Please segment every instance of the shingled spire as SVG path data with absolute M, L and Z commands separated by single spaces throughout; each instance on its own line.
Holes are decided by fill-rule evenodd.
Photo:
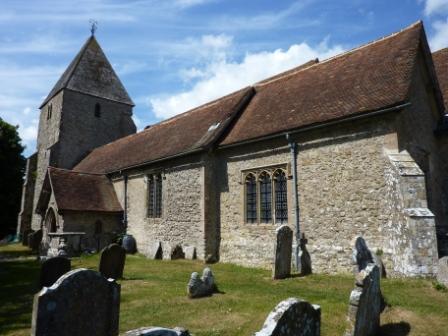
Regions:
M 61 90 L 67 89 L 95 96 L 134 106 L 132 101 L 123 85 L 113 69 L 93 34 L 86 42 L 60 78 L 40 107 L 41 108 L 53 97 Z

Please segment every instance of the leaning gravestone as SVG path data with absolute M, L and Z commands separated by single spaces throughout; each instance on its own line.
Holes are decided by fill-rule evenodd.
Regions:
M 50 258 L 44 261 L 41 266 L 39 285 L 39 288 L 52 286 L 61 276 L 70 271 L 71 267 L 71 262 L 69 259 L 62 257 L 53 257 L 55 258 Z
M 76 269 L 62 276 L 53 286 L 43 288 L 34 298 L 31 336 L 57 336 L 61 335 L 68 336 L 90 335 L 103 336 L 113 336 L 118 335 L 120 297 L 120 285 L 111 279 L 107 279 L 96 271 L 84 269 Z
M 356 275 L 355 288 L 351 293 L 347 320 L 348 326 L 344 336 L 371 336 L 376 335 L 380 324 L 380 315 L 382 310 L 383 300 L 380 288 L 380 274 L 378 266 L 374 264 L 368 264 L 365 268 Z
M 181 259 L 185 259 L 185 253 L 184 253 L 181 245 L 177 244 L 172 250 L 171 252 L 170 259 L 172 260 Z
M 151 259 L 162 259 L 163 255 L 161 242 L 159 241 L 155 241 L 157 242 L 151 242 L 148 246 L 147 253 L 147 257 Z
M 209 296 L 218 290 L 217 289 L 213 274 L 210 268 L 206 267 L 203 271 L 202 278 L 199 278 L 199 274 L 197 272 L 193 272 L 191 276 L 190 280 L 187 286 L 187 293 L 190 298 L 196 298 L 200 297 Z
M 107 278 L 117 279 L 121 279 L 123 276 L 123 272 L 125 263 L 126 253 L 125 249 L 119 245 L 114 243 L 104 248 L 101 253 L 99 268 L 100 273 Z
M 136 330 L 131 330 L 125 333 L 125 336 L 190 336 L 190 333 L 185 329 L 177 327 L 173 329 L 164 328 L 160 327 L 142 327 L 144 328 L 134 329 Z
M 373 263 L 374 263 L 374 258 L 365 241 L 363 237 L 357 237 L 355 241 L 355 247 L 353 250 L 353 255 L 352 255 L 354 263 L 356 264 L 358 272 L 364 269 L 368 264 Z
M 447 256 L 440 258 L 438 264 L 438 268 L 437 281 L 442 284 L 446 286 L 448 286 L 448 256 Z
M 287 225 L 283 225 L 276 229 L 276 241 L 274 247 L 274 261 L 272 275 L 273 279 L 281 279 L 289 277 L 291 273 L 291 266 L 292 244 L 293 233 L 291 229 Z
M 281 302 L 280 302 L 268 316 L 261 330 L 254 335 L 257 336 L 320 336 L 320 327 L 321 311 L 320 306 L 311 304 L 306 301 L 294 298 L 290 298 Z
M 197 258 L 196 249 L 194 246 L 186 246 L 185 249 L 185 259 L 188 259 L 193 260 Z

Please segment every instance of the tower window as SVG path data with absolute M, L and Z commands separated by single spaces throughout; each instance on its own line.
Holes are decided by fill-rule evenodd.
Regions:
M 51 119 L 52 115 L 52 104 L 49 104 L 47 107 L 47 120 Z
M 96 102 L 95 107 L 94 113 L 95 117 L 100 118 L 101 116 L 101 106 L 98 102 L 97 104 Z
M 162 178 L 161 174 L 154 174 L 148 176 L 148 195 L 147 202 L 148 200 L 147 209 L 147 217 L 156 218 L 160 218 L 162 215 Z

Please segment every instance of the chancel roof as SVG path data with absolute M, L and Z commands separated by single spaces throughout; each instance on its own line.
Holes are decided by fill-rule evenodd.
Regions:
M 445 110 L 448 111 L 448 48 L 444 48 L 432 54 L 433 59 L 435 68 L 437 75 L 438 81 L 444 98 Z
M 105 173 L 115 171 L 203 148 L 211 144 L 218 146 L 232 145 L 309 126 L 338 120 L 387 108 L 400 106 L 409 100 L 408 96 L 419 50 L 429 53 L 422 22 L 418 22 L 401 31 L 321 62 L 314 60 L 296 68 L 257 83 L 251 87 L 234 93 L 163 122 L 152 126 L 148 129 L 98 148 L 88 155 L 74 170 Z M 209 134 L 210 130 L 217 128 L 216 132 Z M 223 122 L 231 118 L 233 122 Z
M 38 203 L 38 207 L 45 209 L 48 201 L 50 193 L 52 189 L 59 212 L 60 211 L 68 210 L 73 211 L 83 211 L 106 212 L 116 213 L 124 211 L 123 210 L 118 200 L 113 186 L 110 180 L 104 175 L 81 173 L 63 169 L 48 167 L 43 189 Z
M 63 89 L 67 89 L 96 96 L 130 105 L 134 105 L 126 90 L 115 72 L 94 36 L 91 36 L 87 41 L 62 75 L 40 107 L 41 108 L 54 96 Z

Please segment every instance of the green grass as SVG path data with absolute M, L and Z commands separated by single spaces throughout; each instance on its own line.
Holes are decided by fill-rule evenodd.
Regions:
M 198 336 L 205 335 L 250 335 L 259 330 L 268 314 L 278 302 L 289 297 L 299 297 L 322 306 L 322 335 L 342 335 L 344 330 L 349 294 L 353 287 L 353 276 L 349 275 L 330 276 L 326 275 L 314 275 L 306 277 L 296 277 L 279 281 L 271 281 L 269 270 L 251 269 L 228 264 L 211 265 L 221 293 L 205 298 L 192 300 L 186 297 L 186 285 L 192 271 L 201 272 L 204 266 L 201 262 L 183 260 L 171 261 L 149 260 L 141 256 L 127 256 L 124 279 L 120 281 L 122 288 L 121 297 L 120 332 L 144 326 L 185 327 Z M 439 336 L 447 334 L 448 318 L 448 292 L 438 291 L 430 280 L 418 279 L 387 279 L 382 281 L 382 289 L 387 301 L 390 305 L 382 315 L 382 324 L 381 335 L 418 335 Z M 29 335 L 33 295 L 36 291 L 39 265 L 36 261 L 28 259 L 14 261 L 0 262 L 0 335 Z M 83 267 L 97 269 L 98 255 L 72 259 L 73 268 Z M 24 254 L 29 253 L 16 245 L 0 246 L 0 256 L 12 250 L 22 250 Z

